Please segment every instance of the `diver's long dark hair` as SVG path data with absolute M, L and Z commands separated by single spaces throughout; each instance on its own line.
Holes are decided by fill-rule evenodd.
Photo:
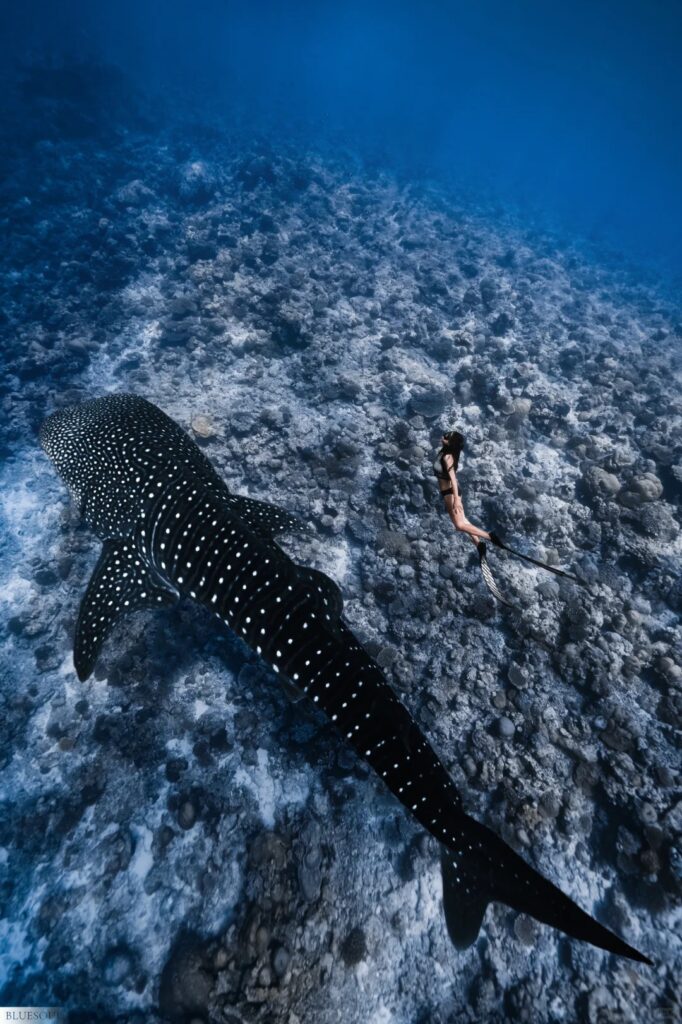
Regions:
M 445 443 L 441 449 L 441 455 L 449 454 L 453 457 L 455 471 L 458 467 L 458 462 L 460 454 L 464 446 L 464 437 L 459 431 L 451 431 L 443 435 Z

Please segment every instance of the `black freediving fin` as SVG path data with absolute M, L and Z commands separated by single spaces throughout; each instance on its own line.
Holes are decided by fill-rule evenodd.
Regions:
M 465 948 L 476 940 L 488 902 L 501 902 L 519 912 L 525 913 L 573 938 L 581 940 L 612 953 L 650 965 L 651 961 L 585 912 L 556 886 L 531 867 L 496 834 L 465 814 L 456 818 L 452 842 L 441 854 L 445 916 L 449 934 L 457 949 Z
M 479 563 L 484 581 L 491 594 L 501 603 L 509 607 L 514 607 L 504 596 L 498 588 L 487 560 L 486 549 L 486 544 L 481 540 L 477 545 L 477 549 L 479 557 Z
M 566 578 L 580 585 L 584 585 L 582 581 L 572 574 L 531 557 L 511 548 L 502 541 L 497 534 L 490 532 L 490 537 L 491 541 L 494 545 L 523 560 L 561 577 Z
M 178 599 L 178 594 L 163 582 L 142 556 L 132 540 L 111 539 L 106 541 L 81 603 L 74 639 L 74 664 L 79 678 L 82 682 L 90 676 L 105 640 L 120 617 L 130 612 L 147 607 L 160 607 L 174 604 Z
M 228 506 L 248 527 L 254 534 L 265 539 L 271 539 L 277 534 L 289 531 L 308 532 L 313 532 L 310 526 L 284 509 L 270 503 L 235 494 L 228 494 L 223 497 Z

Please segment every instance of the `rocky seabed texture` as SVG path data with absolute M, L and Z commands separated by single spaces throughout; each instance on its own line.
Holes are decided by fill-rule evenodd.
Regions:
M 2 550 L 0 1003 L 66 1005 L 74 1022 L 223 1022 L 227 1024 L 444 1024 L 448 1022 L 635 1022 L 679 1019 L 682 798 L 679 769 L 682 687 L 679 501 L 682 488 L 679 312 L 655 288 L 503 213 L 359 168 L 349 158 L 244 144 L 209 129 L 189 135 L 119 125 L 105 138 L 90 128 L 69 129 L 68 124 L 20 131 L 2 194 L 13 238 L 2 250 Z M 499 906 L 489 908 L 479 940 L 463 954 L 450 947 L 442 915 L 438 851 L 325 722 L 303 703 L 296 705 L 252 654 L 196 606 L 132 617 L 117 629 L 92 680 L 79 685 L 70 660 L 74 617 L 100 545 L 81 525 L 37 443 L 42 416 L 61 405 L 116 390 L 144 394 L 192 432 L 234 491 L 279 503 L 315 527 L 281 542 L 293 558 L 326 571 L 343 588 L 346 620 L 377 659 L 461 786 L 468 807 L 578 901 L 655 960 L 652 970 L 615 959 Z M 496 607 L 482 582 L 472 544 L 452 531 L 438 498 L 430 465 L 441 431 L 453 426 L 467 435 L 460 477 L 468 515 L 530 553 L 578 572 L 589 586 L 580 589 L 493 551 L 491 567 L 517 610 Z

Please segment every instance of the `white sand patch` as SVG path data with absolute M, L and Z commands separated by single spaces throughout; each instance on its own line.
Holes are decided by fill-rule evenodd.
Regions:
M 309 791 L 308 778 L 302 773 L 287 773 L 284 779 L 275 778 L 270 770 L 268 752 L 260 747 L 257 752 L 257 766 L 240 766 L 235 773 L 235 782 L 245 786 L 256 798 L 263 823 L 269 828 L 274 827 L 276 810 L 288 805 L 302 805 L 307 798 Z
M 138 879 L 141 883 L 146 877 L 153 865 L 153 857 L 151 849 L 153 834 L 150 829 L 143 825 L 138 825 L 132 824 L 131 829 L 136 841 L 134 853 L 129 866 L 129 873 Z

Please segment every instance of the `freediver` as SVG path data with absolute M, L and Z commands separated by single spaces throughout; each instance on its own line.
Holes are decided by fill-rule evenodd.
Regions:
M 511 603 L 502 594 L 496 584 L 487 561 L 487 550 L 486 541 L 530 563 L 564 578 L 580 583 L 576 577 L 562 570 L 532 558 L 508 547 L 495 532 L 483 530 L 471 523 L 466 516 L 456 475 L 459 464 L 459 457 L 464 446 L 464 437 L 459 431 L 451 431 L 442 436 L 442 445 L 437 454 L 433 467 L 448 514 L 456 530 L 467 534 L 476 548 L 479 556 L 479 562 L 485 583 L 494 597 L 502 603 L 511 607 Z

